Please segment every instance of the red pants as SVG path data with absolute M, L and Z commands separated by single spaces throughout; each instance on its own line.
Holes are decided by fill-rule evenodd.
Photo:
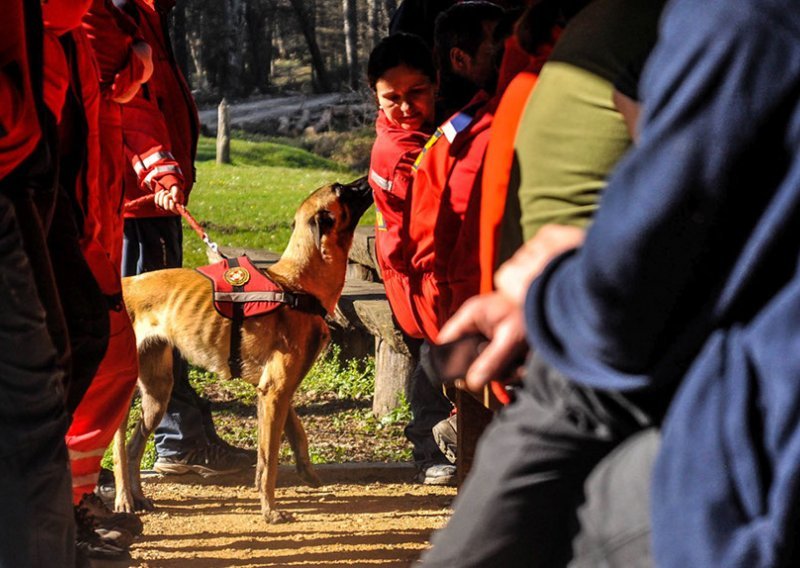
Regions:
M 128 411 L 138 375 L 138 364 L 136 344 L 132 326 L 124 306 L 122 310 L 109 312 L 111 323 L 111 334 L 106 354 L 88 390 L 75 411 L 72 423 L 66 435 L 66 442 L 71 463 L 73 500 L 77 505 L 84 493 L 92 492 L 96 485 L 101 466 L 101 460 L 116 431 Z

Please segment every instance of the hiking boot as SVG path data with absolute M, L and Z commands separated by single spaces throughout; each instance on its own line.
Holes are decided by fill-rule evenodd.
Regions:
M 116 545 L 111 542 L 103 540 L 99 534 L 95 531 L 93 520 L 86 510 L 76 506 L 74 509 L 75 514 L 76 532 L 76 550 L 79 558 L 114 560 L 128 560 L 131 558 L 127 549 Z
M 93 493 L 86 493 L 82 497 L 78 507 L 86 511 L 93 519 L 96 527 L 110 531 L 122 529 L 134 536 L 141 535 L 143 531 L 143 523 L 136 514 L 123 512 L 113 512 L 100 497 Z
M 456 481 L 456 466 L 449 464 L 437 464 L 421 468 L 415 478 L 416 481 L 425 485 L 434 485 L 438 486 L 451 485 L 455 485 Z
M 217 444 L 211 444 L 191 450 L 183 455 L 163 457 L 158 457 L 152 469 L 161 474 L 182 474 L 193 472 L 205 477 L 234 473 L 248 468 L 252 465 L 249 457 L 240 453 L 231 451 Z
M 450 463 L 456 464 L 457 440 L 457 415 L 453 414 L 448 418 L 437 423 L 432 429 L 432 435 L 439 448 Z

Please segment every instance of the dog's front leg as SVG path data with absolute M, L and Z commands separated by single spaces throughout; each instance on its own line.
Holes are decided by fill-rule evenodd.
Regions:
M 273 386 L 263 391 L 259 390 L 258 401 L 258 427 L 259 433 L 256 483 L 260 494 L 262 515 L 268 523 L 279 523 L 293 520 L 290 514 L 277 510 L 275 500 L 275 491 L 277 476 L 279 451 L 283 429 L 290 406 L 291 393 L 282 392 Z

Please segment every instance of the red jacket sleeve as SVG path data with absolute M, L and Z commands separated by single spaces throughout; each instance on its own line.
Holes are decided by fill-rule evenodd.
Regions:
M 123 106 L 123 127 L 126 156 L 130 161 L 136 174 L 140 189 L 152 193 L 159 187 L 168 188 L 175 184 L 182 187 L 184 182 L 183 172 L 171 152 L 170 137 L 160 110 L 154 101 L 150 100 L 147 85 L 144 85 L 133 99 Z
M 22 2 L 14 0 L 4 7 L 5 17 L 0 23 L 0 180 L 16 168 L 32 151 L 39 139 L 39 129 L 29 75 L 25 37 L 25 27 Z

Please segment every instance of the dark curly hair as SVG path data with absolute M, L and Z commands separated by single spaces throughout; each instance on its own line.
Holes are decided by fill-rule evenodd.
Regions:
M 420 72 L 428 77 L 432 83 L 436 82 L 437 75 L 431 52 L 426 43 L 418 36 L 406 33 L 396 33 L 381 40 L 371 52 L 367 67 L 367 77 L 370 88 L 374 90 L 377 82 L 388 70 L 401 65 L 405 65 Z

